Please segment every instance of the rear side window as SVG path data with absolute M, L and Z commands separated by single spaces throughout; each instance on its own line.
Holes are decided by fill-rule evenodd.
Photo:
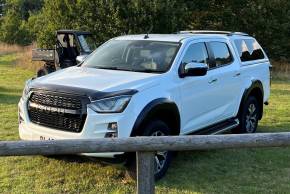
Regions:
M 199 63 L 203 63 L 207 64 L 208 62 L 208 56 L 206 48 L 204 43 L 197 43 L 190 45 L 187 50 L 182 60 L 182 64 L 186 64 L 192 62 Z
M 217 67 L 226 65 L 231 63 L 233 60 L 232 56 L 226 43 L 222 42 L 209 42 L 209 44 L 214 56 L 216 64 Z
M 265 57 L 260 45 L 259 45 L 257 41 L 253 39 L 239 39 L 234 41 L 236 47 L 239 53 L 239 56 L 242 62 L 251 61 L 262 59 L 266 58 Z

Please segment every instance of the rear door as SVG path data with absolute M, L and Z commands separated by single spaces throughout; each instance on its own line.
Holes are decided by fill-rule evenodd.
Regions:
M 213 112 L 215 122 L 220 121 L 236 116 L 236 108 L 242 93 L 241 75 L 239 62 L 234 56 L 233 48 L 230 43 L 226 40 L 220 39 L 215 40 L 206 42 L 207 47 L 212 58 L 214 62 L 214 67 L 209 70 L 208 74 L 210 78 L 209 82 L 212 93 L 211 95 L 215 96 L 214 100 L 214 104 L 211 111 Z

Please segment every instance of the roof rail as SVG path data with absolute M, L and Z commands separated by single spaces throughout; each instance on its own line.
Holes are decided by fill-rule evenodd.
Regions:
M 178 34 L 223 34 L 229 36 L 235 35 L 250 36 L 247 33 L 239 32 L 222 31 L 217 31 L 201 30 L 189 30 L 187 31 L 180 31 L 175 33 Z

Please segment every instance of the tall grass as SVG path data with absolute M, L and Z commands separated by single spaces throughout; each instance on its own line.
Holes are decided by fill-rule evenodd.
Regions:
M 288 79 L 289 81 L 290 77 L 290 63 L 288 63 L 285 61 L 272 61 L 273 71 L 273 78 L 276 79 Z
M 14 53 L 16 54 L 16 58 L 15 65 L 24 69 L 28 69 L 36 72 L 43 64 L 43 62 L 39 61 L 32 61 L 32 49 L 35 48 L 36 48 L 36 44 L 34 44 L 27 46 L 11 45 L 3 43 L 0 43 L 0 55 L 2 55 Z
M 0 55 L 6 54 L 13 53 L 23 52 L 25 48 L 26 47 L 20 46 L 15 44 L 13 45 L 2 43 L 0 43 Z
M 17 53 L 17 57 L 16 66 L 26 69 L 32 70 L 32 71 L 36 72 L 39 68 L 43 66 L 44 62 L 38 61 L 32 61 L 32 49 L 36 47 L 33 45 L 30 46 L 26 46 L 22 51 Z

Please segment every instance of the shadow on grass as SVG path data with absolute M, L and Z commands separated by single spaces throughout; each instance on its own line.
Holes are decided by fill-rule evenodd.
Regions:
M 8 105 L 12 104 L 17 105 L 17 104 L 19 101 L 21 97 L 20 95 L 8 94 L 6 94 L 0 93 L 0 104 L 10 104 Z
M 278 122 L 280 123 L 275 123 L 273 127 L 273 125 L 271 126 L 263 125 L 259 125 L 259 128 L 257 129 L 257 133 L 273 133 L 286 132 L 290 132 L 290 122 Z
M 169 188 L 175 190 L 182 190 L 183 192 L 212 193 L 232 193 L 227 190 L 234 186 L 234 181 L 240 182 L 240 178 L 236 175 L 243 177 L 247 177 L 251 173 L 250 169 L 257 164 L 253 164 L 253 159 L 249 156 L 254 153 L 245 154 L 242 150 L 242 152 L 233 150 L 229 151 L 213 150 L 208 151 L 201 151 L 183 152 L 179 152 L 177 157 L 174 158 L 172 163 L 167 174 L 164 179 L 156 184 L 162 188 Z M 248 178 L 249 182 L 251 179 L 249 176 Z M 261 163 L 256 161 L 259 165 Z M 254 179 L 251 181 L 255 181 Z
M 72 163 L 84 163 L 93 164 L 97 163 L 103 166 L 118 164 L 123 164 L 124 160 L 120 159 L 102 158 L 97 157 L 93 157 L 77 155 L 48 155 L 50 156 L 45 156 L 45 157 L 53 159 L 67 162 Z
M 9 58 L 0 57 L 0 66 L 15 66 L 16 64 L 16 59 L 12 58 L 9 57 Z
M 288 90 L 286 89 L 282 90 L 284 89 L 271 89 L 272 94 L 280 96 L 283 95 L 287 95 L 288 97 L 290 90 L 289 92 L 289 88 Z
M 0 93 L 17 93 L 21 94 L 22 93 L 22 89 L 11 88 L 5 87 L 0 87 Z

